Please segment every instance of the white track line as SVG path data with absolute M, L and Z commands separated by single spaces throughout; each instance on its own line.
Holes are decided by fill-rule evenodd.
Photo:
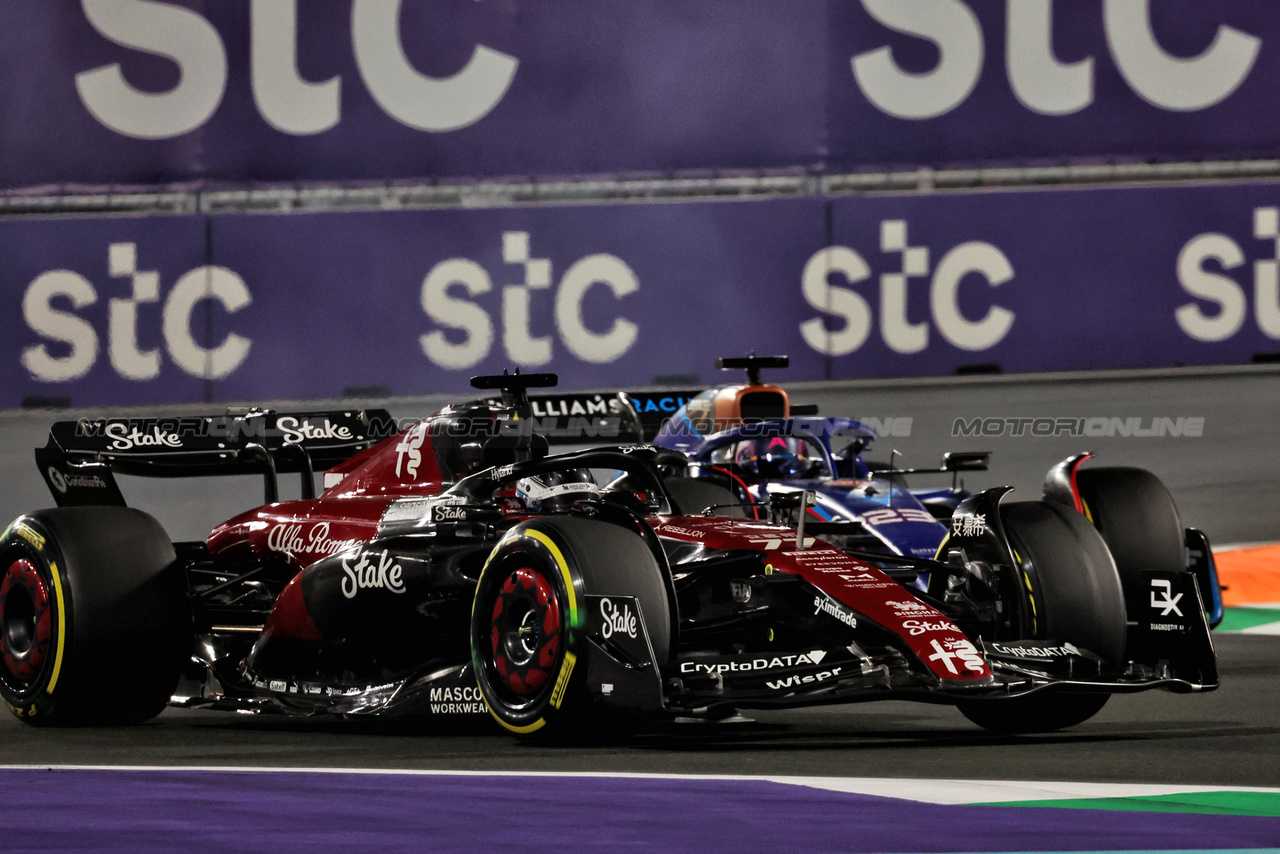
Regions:
M 767 782 L 847 793 L 886 797 L 946 805 L 1091 798 L 1153 797 L 1221 791 L 1280 794 L 1280 788 L 1245 787 L 1226 785 L 1195 785 L 986 780 L 789 776 L 701 775 L 637 773 L 512 771 L 450 771 L 444 770 L 238 766 L 31 765 L 0 765 L 0 770 L 96 771 L 155 773 L 169 772 L 349 774 L 436 777 L 538 777 L 649 780 Z

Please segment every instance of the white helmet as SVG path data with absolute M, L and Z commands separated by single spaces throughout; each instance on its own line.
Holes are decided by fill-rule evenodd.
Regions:
M 587 469 L 571 469 L 532 476 L 520 479 L 516 485 L 516 495 L 524 500 L 530 510 L 542 512 L 553 512 L 566 509 L 576 501 L 598 497 L 601 490 Z

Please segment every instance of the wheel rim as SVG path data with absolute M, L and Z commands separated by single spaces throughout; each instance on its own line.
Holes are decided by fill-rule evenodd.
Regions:
M 48 587 L 34 564 L 23 558 L 12 563 L 0 581 L 0 657 L 5 671 L 4 676 L 20 690 L 28 689 L 35 684 L 48 657 L 53 619 L 49 604 Z
M 539 570 L 531 567 L 521 567 L 510 573 L 501 584 L 493 605 L 489 643 L 495 674 L 503 687 L 516 698 L 527 699 L 534 697 L 545 687 L 556 662 L 560 646 L 561 614 L 555 587 L 550 578 Z

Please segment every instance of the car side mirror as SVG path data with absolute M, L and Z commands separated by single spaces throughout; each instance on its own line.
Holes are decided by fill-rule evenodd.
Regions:
M 987 451 L 958 451 L 956 452 L 947 452 L 942 455 L 942 470 L 948 472 L 973 471 L 987 471 L 992 453 Z

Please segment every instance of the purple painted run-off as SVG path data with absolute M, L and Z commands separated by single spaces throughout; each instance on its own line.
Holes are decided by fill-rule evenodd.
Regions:
M 4 770 L 0 775 L 7 800 L 0 850 L 262 851 L 387 850 L 484 851 L 517 844 L 522 849 L 693 852 L 886 852 L 1136 850 L 1264 847 L 1280 839 L 1280 818 L 970 806 L 942 806 L 751 780 L 417 775 L 226 771 Z

